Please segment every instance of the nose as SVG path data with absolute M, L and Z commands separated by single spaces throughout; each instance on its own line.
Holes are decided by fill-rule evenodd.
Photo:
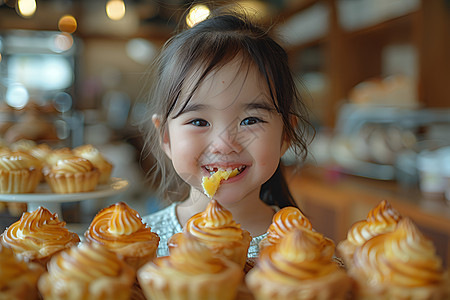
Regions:
M 242 145 L 240 142 L 242 134 L 240 135 L 238 130 L 239 129 L 235 128 L 228 127 L 223 130 L 217 132 L 213 134 L 212 141 L 210 145 L 210 149 L 211 153 L 224 155 L 233 153 L 240 153 L 243 149 Z

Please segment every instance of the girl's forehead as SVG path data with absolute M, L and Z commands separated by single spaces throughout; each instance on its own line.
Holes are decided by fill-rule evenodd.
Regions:
M 247 101 L 251 101 L 257 98 L 266 99 L 271 103 L 269 95 L 269 90 L 266 81 L 258 70 L 257 66 L 238 57 L 211 71 L 200 81 L 202 75 L 204 71 L 203 68 L 198 68 L 191 73 L 188 77 L 183 87 L 180 99 L 183 104 L 186 101 L 193 101 L 197 103 L 207 103 L 211 98 L 220 97 L 232 101 L 241 99 Z M 192 95 L 191 99 L 188 98 Z M 230 103 L 226 103 L 228 106 Z

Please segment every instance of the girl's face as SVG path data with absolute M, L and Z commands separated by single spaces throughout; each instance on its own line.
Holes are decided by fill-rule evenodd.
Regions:
M 283 138 L 283 124 L 282 119 L 273 105 L 268 93 L 268 88 L 265 81 L 255 67 L 242 68 L 242 59 L 235 59 L 218 70 L 209 74 L 201 84 L 181 114 L 175 117 L 169 116 L 166 133 L 163 139 L 163 148 L 171 160 L 176 171 L 183 180 L 202 193 L 197 193 L 200 198 L 203 194 L 202 184 L 202 176 L 210 176 L 210 172 L 219 169 L 231 169 L 238 168 L 241 172 L 236 176 L 222 183 L 214 197 L 223 205 L 229 205 L 250 197 L 259 197 L 260 186 L 273 175 L 279 163 L 280 158 L 289 145 Z M 184 89 L 177 105 L 174 110 L 174 115 L 179 111 L 190 93 L 193 84 L 188 84 Z M 196 82 L 198 76 L 192 75 L 192 82 Z

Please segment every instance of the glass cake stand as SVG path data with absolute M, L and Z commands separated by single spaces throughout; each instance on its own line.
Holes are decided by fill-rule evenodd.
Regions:
M 129 184 L 127 180 L 120 178 L 114 177 L 106 184 L 98 185 L 94 191 L 88 192 L 63 194 L 53 193 L 47 183 L 42 183 L 39 185 L 34 193 L 14 194 L 0 194 L 0 201 L 7 202 L 27 202 L 27 211 L 31 212 L 42 206 L 46 208 L 53 213 L 57 213 L 60 220 L 62 220 L 61 203 L 83 201 L 112 196 L 128 190 Z

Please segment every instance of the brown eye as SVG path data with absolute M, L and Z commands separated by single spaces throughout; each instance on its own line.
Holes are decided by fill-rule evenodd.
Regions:
M 260 119 L 256 117 L 248 117 L 241 121 L 240 125 L 245 125 L 243 126 L 258 124 L 256 123 L 265 122 Z
M 197 119 L 193 120 L 189 123 L 191 124 L 198 127 L 204 127 L 209 126 L 209 124 L 206 120 L 200 119 Z

